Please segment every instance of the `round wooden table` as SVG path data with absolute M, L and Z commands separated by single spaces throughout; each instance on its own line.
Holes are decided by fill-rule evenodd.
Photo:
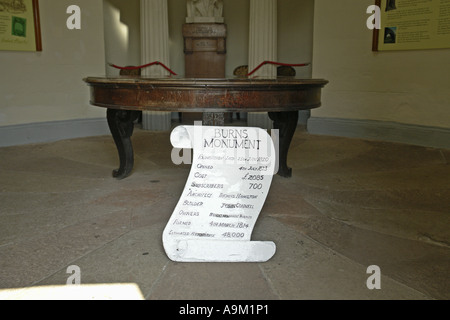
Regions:
M 93 105 L 107 108 L 107 118 L 109 127 L 118 150 L 120 161 L 120 168 L 113 171 L 113 176 L 118 179 L 123 179 L 131 173 L 134 162 L 134 157 L 131 139 L 134 127 L 134 122 L 139 115 L 139 111 L 194 112 L 204 112 L 204 119 L 214 119 L 214 115 L 226 112 L 268 112 L 269 116 L 274 122 L 274 128 L 279 130 L 279 176 L 290 177 L 293 171 L 287 165 L 287 155 L 291 141 L 297 126 L 298 118 L 298 111 L 316 108 L 321 105 L 321 90 L 329 81 L 321 79 L 304 79 L 282 78 L 272 79 L 244 78 L 222 79 L 196 79 L 169 77 L 165 78 L 156 78 L 134 77 L 127 76 L 118 78 L 96 77 L 90 77 L 83 79 L 90 87 L 91 98 L 89 102 Z

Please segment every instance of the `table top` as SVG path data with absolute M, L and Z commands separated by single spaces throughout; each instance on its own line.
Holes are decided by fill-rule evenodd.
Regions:
M 216 86 L 220 87 L 247 86 L 258 86 L 273 85 L 277 86 L 290 85 L 316 85 L 323 86 L 329 82 L 323 79 L 302 79 L 290 77 L 265 78 L 257 77 L 248 78 L 244 77 L 214 78 L 187 78 L 175 76 L 165 77 L 127 76 L 110 77 L 103 76 L 93 76 L 82 79 L 89 84 L 116 84 L 129 85 L 149 84 L 192 86 Z
M 146 110 L 180 112 L 243 112 L 292 111 L 316 108 L 320 106 L 321 89 L 329 82 L 323 79 L 299 79 L 287 77 L 281 77 L 273 79 L 263 78 L 188 78 L 174 77 L 158 78 L 135 76 L 121 76 L 119 77 L 88 77 L 83 79 L 91 88 L 91 96 L 90 103 L 97 106 L 109 108 L 131 110 Z

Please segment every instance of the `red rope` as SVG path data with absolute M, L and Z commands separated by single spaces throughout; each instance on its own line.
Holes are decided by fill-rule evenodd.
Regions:
M 306 66 L 310 64 L 311 63 L 297 64 L 289 64 L 276 62 L 270 61 L 264 61 L 254 69 L 254 70 L 247 74 L 247 76 L 251 76 L 254 73 L 260 68 L 264 65 L 267 64 L 271 64 L 281 66 L 289 66 L 293 67 Z
M 110 66 L 121 70 L 133 70 L 140 69 L 154 65 L 160 65 L 173 75 L 178 75 L 170 69 L 165 65 L 162 63 L 158 61 L 154 61 L 156 62 L 149 63 L 141 66 L 137 66 L 121 67 L 114 64 L 111 64 L 109 63 Z

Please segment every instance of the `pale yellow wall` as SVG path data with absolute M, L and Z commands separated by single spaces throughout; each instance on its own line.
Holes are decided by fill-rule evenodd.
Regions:
M 409 124 L 450 128 L 450 49 L 410 51 L 382 52 L 375 53 L 371 51 L 372 33 L 365 25 L 369 16 L 366 12 L 367 7 L 374 4 L 374 0 L 315 0 L 313 60 L 313 78 L 326 78 L 330 82 L 323 91 L 323 106 L 311 112 L 314 117 L 322 117 L 388 121 Z
M 226 73 L 227 76 L 232 76 L 235 68 L 242 65 L 246 65 L 248 62 L 248 52 L 249 30 L 249 0 L 228 0 L 224 2 L 224 16 L 228 34 L 227 41 Z
M 314 0 L 278 0 L 278 62 L 294 64 L 312 62 L 313 23 L 314 15 Z M 312 66 L 305 67 L 296 67 L 296 74 L 298 78 L 311 78 Z
M 66 12 L 67 7 L 75 3 L 70 0 L 40 0 L 40 9 L 43 49 L 43 52 L 18 52 L 0 51 L 0 126 L 40 122 L 75 119 L 96 118 L 104 116 L 104 110 L 89 106 L 89 90 L 81 78 L 95 74 L 105 74 L 105 58 L 104 47 L 102 1 L 96 0 L 77 0 L 76 4 L 81 7 L 82 23 L 81 30 L 67 30 L 66 21 L 69 16 Z
M 170 68 L 180 76 L 184 76 L 184 46 L 182 32 L 182 26 L 185 22 L 186 14 L 187 16 L 186 1 L 184 0 L 168 0 L 169 22 L 169 52 Z
M 130 65 L 137 66 L 141 65 L 140 40 L 140 0 L 103 0 L 105 51 L 106 62 L 115 64 L 119 66 L 128 66 Z M 118 76 L 120 71 L 118 69 L 106 66 L 106 74 L 109 76 Z

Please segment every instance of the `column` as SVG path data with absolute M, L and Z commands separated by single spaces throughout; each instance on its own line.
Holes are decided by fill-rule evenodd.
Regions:
M 140 4 L 141 18 L 141 61 L 143 65 L 154 61 L 160 61 L 169 67 L 169 43 L 168 20 L 168 9 L 167 0 L 141 0 Z M 143 111 L 143 130 L 168 131 L 171 129 L 171 112 L 147 111 Z M 164 77 L 170 75 L 167 71 L 159 65 L 155 65 L 142 70 L 142 76 L 159 77 Z
M 262 62 L 267 60 L 272 61 L 277 61 L 277 0 L 250 0 L 249 36 L 249 73 Z M 266 129 L 271 129 L 273 126 L 272 122 L 266 113 L 257 112 L 248 114 L 248 126 L 260 127 Z M 260 78 L 276 78 L 277 74 L 276 66 L 272 65 L 265 65 L 254 74 L 252 76 Z

